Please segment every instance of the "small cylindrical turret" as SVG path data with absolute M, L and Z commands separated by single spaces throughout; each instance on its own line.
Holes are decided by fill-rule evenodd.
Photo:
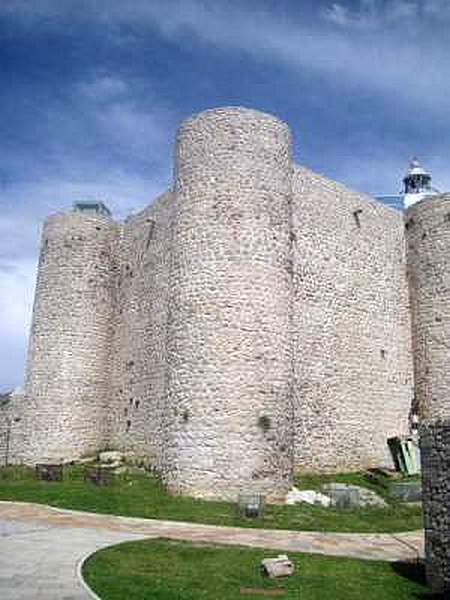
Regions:
M 421 445 L 426 542 L 427 576 L 432 587 L 437 591 L 450 591 L 450 476 L 449 472 L 450 458 L 450 244 L 450 194 L 441 194 L 422 200 L 407 210 L 405 217 L 408 270 L 412 313 L 416 403 L 421 415 Z
M 115 311 L 117 278 L 116 257 L 119 226 L 106 214 L 76 211 L 51 216 L 44 225 L 28 358 L 26 385 L 27 414 L 29 438 L 27 446 L 28 460 L 35 462 L 75 459 L 85 453 L 94 451 L 107 442 L 108 404 L 110 396 L 113 333 L 116 319 Z
M 239 492 L 263 492 L 269 499 L 283 496 L 292 482 L 292 409 L 291 398 L 292 366 L 290 329 L 291 269 L 289 225 L 292 168 L 290 131 L 286 125 L 270 115 L 242 108 L 224 108 L 203 112 L 184 123 L 178 132 L 176 158 L 176 204 L 171 264 L 168 330 L 168 396 L 164 478 L 172 491 L 199 496 L 235 499 Z

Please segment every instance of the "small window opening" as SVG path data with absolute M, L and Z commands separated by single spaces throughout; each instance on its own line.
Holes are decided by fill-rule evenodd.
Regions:
M 353 211 L 353 215 L 357 226 L 359 228 L 361 227 L 360 216 L 363 211 L 361 210 L 363 209 L 355 209 L 357 210 Z
M 148 220 L 149 224 L 149 228 L 147 236 L 146 246 L 146 250 L 148 250 L 149 247 L 152 239 L 153 239 L 153 235 L 154 231 L 155 223 L 153 220 Z

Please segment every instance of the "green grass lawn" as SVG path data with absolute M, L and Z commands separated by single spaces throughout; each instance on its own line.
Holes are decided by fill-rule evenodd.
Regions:
M 22 467 L 0 468 L 0 500 L 13 500 L 33 502 L 71 509 L 128 516 L 246 527 L 256 527 L 303 530 L 354 532 L 398 532 L 423 528 L 421 507 L 394 503 L 387 509 L 366 508 L 352 511 L 318 507 L 304 504 L 294 506 L 268 505 L 263 519 L 254 520 L 237 517 L 234 505 L 229 503 L 197 500 L 188 497 L 172 496 L 167 493 L 157 478 L 144 475 L 117 475 L 112 486 L 100 487 L 84 482 L 82 466 L 66 467 L 64 482 L 49 482 L 36 481 L 33 470 Z M 332 476 L 333 481 L 346 481 L 354 483 L 363 481 L 361 474 Z M 299 487 L 317 487 L 323 478 L 306 478 L 299 478 Z M 384 494 L 382 486 L 368 485 Z
M 87 560 L 83 569 L 83 576 L 91 588 L 104 600 L 224 600 L 273 598 L 312 600 L 404 600 L 433 598 L 424 582 L 422 566 L 415 564 L 393 564 L 377 561 L 366 561 L 290 553 L 289 557 L 295 564 L 295 575 L 282 580 L 272 580 L 262 576 L 259 572 L 260 559 L 277 556 L 277 552 L 233 547 L 199 545 L 163 540 L 146 540 L 138 542 L 125 543 L 99 551 Z

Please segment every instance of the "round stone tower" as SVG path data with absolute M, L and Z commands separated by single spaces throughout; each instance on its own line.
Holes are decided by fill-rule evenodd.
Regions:
M 27 449 L 28 459 L 34 462 L 58 461 L 62 458 L 74 459 L 105 444 L 106 440 L 111 379 L 111 352 L 115 318 L 117 275 L 115 255 L 118 239 L 118 225 L 106 214 L 80 211 L 51 216 L 46 222 L 43 232 L 28 358 L 25 395 L 29 406 L 27 417 L 30 421 Z
M 239 493 L 263 493 L 270 500 L 283 496 L 291 484 L 293 463 L 292 366 L 290 324 L 292 279 L 290 237 L 290 208 L 292 173 L 291 138 L 288 127 L 271 115 L 243 108 L 223 108 L 203 112 L 182 124 L 177 137 L 175 182 L 176 204 L 171 264 L 168 334 L 168 366 L 165 458 L 162 476 L 172 491 L 196 496 L 235 499 Z
M 410 207 L 405 214 L 408 270 L 412 313 L 416 403 L 421 415 L 421 446 L 426 540 L 427 574 L 430 583 L 436 591 L 444 590 L 450 591 L 450 372 L 450 194 L 440 194 L 422 200 Z

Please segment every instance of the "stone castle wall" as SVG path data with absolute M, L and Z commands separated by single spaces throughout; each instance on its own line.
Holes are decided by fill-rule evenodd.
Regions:
M 43 231 L 28 359 L 27 379 L 25 390 L 27 406 L 27 435 L 26 456 L 34 462 L 68 460 L 93 451 L 106 443 L 113 358 L 111 348 L 116 322 L 118 275 L 117 249 L 119 244 L 119 226 L 107 217 L 72 212 L 53 216 L 48 219 Z
M 413 328 L 413 338 L 416 400 L 422 416 L 421 439 L 424 511 L 425 515 L 425 540 L 427 560 L 427 578 L 436 591 L 450 592 L 450 490 L 449 483 L 450 461 L 450 371 L 448 367 L 450 350 L 450 194 L 427 198 L 409 208 L 405 216 L 407 236 L 408 273 L 410 286 Z
M 172 492 L 234 499 L 239 491 L 260 491 L 274 499 L 282 496 L 291 483 L 293 471 L 360 469 L 387 461 L 386 437 L 405 432 L 412 394 L 411 348 L 402 215 L 292 163 L 290 129 L 275 117 L 243 108 L 209 110 L 185 122 L 177 135 L 175 189 L 162 195 L 156 202 L 121 225 L 106 217 L 77 212 L 50 217 L 44 231 L 29 355 L 25 405 L 26 461 L 70 459 L 109 445 L 149 456 Z
M 23 460 L 23 454 L 25 447 L 24 406 L 25 406 L 23 393 L 11 393 L 8 399 L 0 400 L 0 466 L 5 466 L 10 464 L 19 463 Z
M 290 324 L 291 283 L 290 239 L 290 206 L 292 171 L 290 132 L 286 125 L 273 117 L 252 110 L 231 108 L 205 112 L 184 123 L 177 137 L 175 194 L 176 198 L 170 279 L 168 343 L 167 437 L 163 475 L 171 490 L 194 495 L 235 498 L 240 490 L 265 492 L 270 497 L 282 496 L 291 485 L 293 428 L 291 399 L 292 367 Z
M 165 400 L 168 281 L 170 267 L 173 205 L 173 193 L 167 192 L 157 199 L 154 204 L 135 216 L 128 219 L 124 225 L 122 248 L 121 283 L 119 298 L 119 324 L 117 334 L 117 360 L 115 370 L 115 388 L 114 395 L 118 400 L 111 443 L 116 447 L 133 450 L 139 454 L 148 455 L 154 462 L 159 463 L 163 441 L 162 422 Z
M 295 351 L 295 465 L 300 470 L 342 471 L 355 470 L 390 462 L 386 438 L 408 432 L 408 416 L 413 396 L 413 383 L 409 302 L 405 265 L 405 248 L 403 214 L 301 167 L 296 169 L 294 180 L 292 236 L 294 241 L 294 315 L 293 328 Z

